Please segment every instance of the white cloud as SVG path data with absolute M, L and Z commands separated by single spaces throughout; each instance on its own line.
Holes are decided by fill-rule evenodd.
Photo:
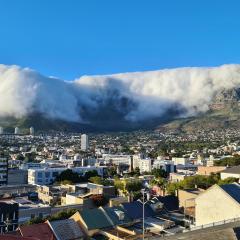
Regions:
M 224 65 L 219 67 L 209 68 L 183 68 L 144 72 L 124 73 L 112 75 L 96 76 L 84 76 L 71 82 L 68 82 L 51 77 L 45 77 L 33 70 L 16 66 L 10 66 L 0 65 L 0 116 L 10 116 L 21 117 L 36 111 L 45 114 L 50 117 L 73 121 L 82 121 L 85 110 L 92 111 L 100 111 L 105 103 L 110 104 L 119 111 L 124 112 L 125 118 L 132 121 L 141 120 L 161 116 L 165 113 L 167 109 L 176 104 L 188 110 L 186 115 L 191 115 L 199 112 L 208 110 L 208 106 L 216 92 L 224 88 L 228 89 L 240 86 L 240 65 Z M 122 98 L 129 99 L 132 105 L 126 109 L 122 102 Z

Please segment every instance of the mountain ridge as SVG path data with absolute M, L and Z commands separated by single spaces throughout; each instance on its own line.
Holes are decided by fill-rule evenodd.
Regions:
M 92 116 L 91 123 L 83 123 L 60 120 L 47 117 L 39 113 L 32 114 L 21 118 L 5 117 L 0 118 L 0 126 L 4 128 L 5 131 L 9 132 L 13 132 L 15 127 L 20 127 L 23 133 L 28 132 L 28 129 L 32 126 L 39 132 L 53 131 L 72 132 L 90 132 L 121 131 L 132 131 L 140 129 L 148 130 L 149 129 L 163 131 L 170 131 L 186 133 L 190 133 L 203 130 L 207 131 L 230 128 L 240 128 L 240 88 L 233 88 L 231 89 L 223 89 L 216 94 L 209 105 L 209 110 L 204 113 L 200 113 L 195 116 L 181 118 L 177 117 L 185 110 L 179 108 L 173 109 L 169 109 L 164 116 L 154 118 L 144 121 L 132 122 L 125 119 L 120 114 L 106 108 L 106 112 L 97 113 Z

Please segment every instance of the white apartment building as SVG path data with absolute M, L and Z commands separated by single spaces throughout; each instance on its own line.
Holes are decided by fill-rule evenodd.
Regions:
M 84 151 L 88 150 L 89 146 L 89 142 L 88 135 L 84 134 L 82 134 L 81 137 L 81 150 Z
M 65 168 L 44 168 L 32 169 L 28 169 L 28 184 L 41 185 L 47 185 L 52 183 L 60 173 L 68 169 L 68 168 L 63 167 Z M 105 170 L 106 172 L 106 167 L 103 166 L 99 167 L 92 166 L 89 166 L 85 167 L 78 167 L 72 168 L 70 169 L 74 172 L 77 172 L 79 175 L 84 176 L 86 172 L 96 170 L 100 176 L 104 176 Z
M 152 160 L 150 159 L 140 159 L 139 161 L 139 165 L 140 173 L 147 172 L 151 172 L 152 170 Z
M 130 165 L 131 161 L 131 157 L 130 155 L 116 154 L 102 154 L 102 158 L 105 163 L 105 164 L 109 164 L 109 163 L 117 165 L 123 164 Z
M 20 134 L 20 129 L 17 127 L 15 127 L 14 134 Z
M 139 168 L 139 162 L 142 158 L 143 160 L 143 154 L 137 154 L 133 155 L 133 169 Z
M 172 160 L 174 163 L 174 165 L 187 165 L 189 162 L 189 158 L 181 157 L 173 157 Z

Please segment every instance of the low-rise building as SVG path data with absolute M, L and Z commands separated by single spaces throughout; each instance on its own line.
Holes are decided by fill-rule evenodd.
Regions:
M 19 169 L 9 169 L 8 172 L 8 185 L 26 184 L 28 183 L 28 172 L 27 170 Z
M 87 189 L 88 188 L 90 193 L 95 194 L 100 194 L 106 197 L 114 197 L 115 195 L 115 187 L 113 186 L 106 186 L 92 183 L 88 183 L 87 185 Z
M 40 224 L 36 224 L 20 226 L 19 229 L 21 236 L 26 237 L 35 237 L 35 239 L 48 240 L 56 240 L 56 238 L 54 235 L 54 234 L 51 229 L 47 223 L 38 223 Z
M 189 164 L 189 158 L 183 157 L 173 157 L 172 160 L 173 161 L 175 165 L 185 165 Z
M 178 191 L 179 207 L 183 209 L 186 214 L 191 216 L 195 216 L 195 200 L 198 196 L 201 193 L 205 191 L 202 189 L 197 188 L 195 189 L 187 189 L 183 190 L 179 189 Z
M 101 229 L 114 227 L 113 226 L 113 224 L 111 221 L 105 214 L 102 208 L 96 208 L 94 209 L 84 209 L 83 211 L 77 212 L 72 216 L 71 217 L 70 219 L 72 219 L 79 224 L 81 228 L 85 234 L 86 235 L 91 237 L 92 236 L 95 234 L 99 233 Z
M 84 234 L 79 225 L 72 219 L 64 219 L 66 220 L 62 220 L 50 221 L 52 222 L 47 221 L 47 225 L 48 224 L 57 240 L 79 240 L 84 239 Z
M 227 168 L 223 166 L 198 166 L 197 174 L 200 175 L 208 176 L 212 174 L 219 173 L 225 170 Z
M 16 230 L 18 225 L 18 219 L 19 211 L 18 204 L 15 202 L 11 200 L 1 200 L 0 203 L 0 234 L 2 234 L 2 233 Z
M 223 180 L 227 178 L 231 177 L 235 178 L 240 179 L 240 166 L 236 166 L 228 168 L 227 168 L 223 171 L 220 173 L 222 181 Z
M 185 174 L 185 173 L 180 172 L 178 173 L 170 173 L 169 178 L 170 181 L 173 182 L 179 182 L 183 180 L 187 177 L 189 176 L 189 174 Z
M 150 159 L 140 159 L 139 161 L 139 165 L 140 173 L 149 172 L 153 171 L 152 170 L 152 160 Z
M 28 169 L 28 183 L 30 184 L 43 185 L 47 185 L 53 183 L 56 178 L 62 172 L 68 169 L 69 168 L 62 167 L 60 168 L 44 168 Z M 97 171 L 99 176 L 104 176 L 106 171 L 106 167 L 102 166 L 97 167 L 93 166 L 88 166 L 86 167 L 79 167 L 71 168 L 72 171 L 77 173 L 82 176 L 84 176 L 86 172 L 91 171 Z
M 94 206 L 94 204 L 91 198 L 90 197 L 94 194 L 90 193 L 82 194 L 77 192 L 75 193 L 70 193 L 66 194 L 65 200 L 65 204 L 69 205 L 74 204 L 81 204 L 83 208 L 93 208 Z
M 240 186 L 236 182 L 232 184 L 221 185 L 223 186 L 214 185 L 208 189 L 197 196 L 195 200 L 195 212 L 196 226 L 211 224 L 217 222 L 236 218 L 240 218 Z

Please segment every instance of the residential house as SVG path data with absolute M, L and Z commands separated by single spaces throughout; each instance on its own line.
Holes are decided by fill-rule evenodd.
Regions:
M 195 205 L 195 199 L 200 193 L 204 191 L 205 190 L 198 188 L 194 188 L 196 189 L 183 189 L 185 190 L 179 189 L 178 191 L 179 207 L 182 208 L 187 208 L 194 207 Z
M 97 208 L 93 209 L 85 209 L 79 212 L 77 212 L 72 216 L 69 218 L 72 219 L 79 224 L 84 233 L 88 236 L 92 236 L 95 234 L 99 233 L 101 229 L 110 228 L 112 228 L 114 224 L 109 219 L 104 212 L 105 211 L 101 208 Z
M 51 221 L 52 222 L 47 221 L 47 223 L 51 229 L 55 236 L 57 240 L 80 240 L 84 238 L 84 234 L 79 225 L 72 219 L 67 219 L 63 220 Z
M 106 186 L 92 183 L 88 183 L 87 186 L 88 190 L 89 188 L 90 193 L 95 194 L 100 194 L 106 197 L 114 197 L 115 195 L 115 187 L 113 186 Z
M 19 227 L 19 230 L 21 234 L 21 236 L 26 237 L 34 237 L 41 240 L 56 240 L 54 234 L 51 229 L 47 223 L 38 223 L 40 224 L 24 225 Z
M 111 223 L 112 221 L 113 225 L 117 226 L 131 223 L 132 221 L 132 220 L 128 215 L 122 206 L 118 206 L 116 207 L 104 207 L 103 209 L 106 214 L 105 214 L 110 221 Z
M 139 201 L 135 201 L 133 202 L 125 203 L 121 204 L 121 205 L 126 213 L 127 213 L 129 217 L 135 221 L 137 221 L 142 220 L 143 216 L 143 204 Z M 146 204 L 144 208 L 144 216 L 145 218 L 155 216 L 155 214 L 151 207 L 150 206 Z

